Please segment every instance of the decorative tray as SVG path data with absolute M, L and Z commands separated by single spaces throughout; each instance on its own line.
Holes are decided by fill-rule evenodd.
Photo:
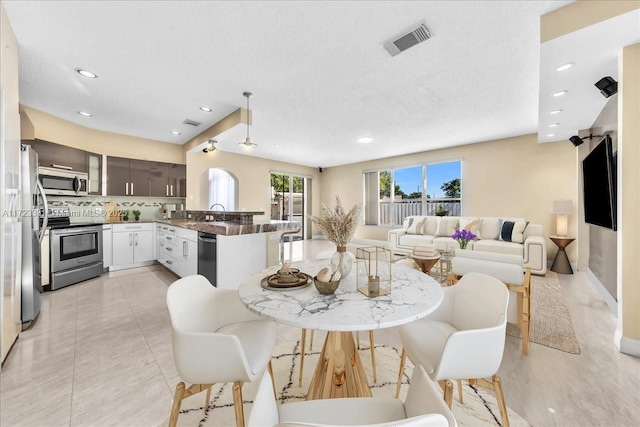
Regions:
M 312 281 L 312 277 L 305 273 L 297 271 L 292 271 L 292 274 L 284 275 L 278 273 L 267 276 L 261 280 L 261 287 L 271 290 L 289 290 L 302 288 L 310 285 Z

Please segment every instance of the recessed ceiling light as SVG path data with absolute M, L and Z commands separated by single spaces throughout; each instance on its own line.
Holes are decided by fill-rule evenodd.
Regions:
M 547 137 L 551 137 L 555 136 L 555 133 L 551 133 L 546 135 Z
M 97 75 L 87 70 L 76 68 L 75 71 L 81 75 L 88 78 L 97 78 Z
M 180 135 L 181 133 L 181 132 L 173 130 L 170 132 L 174 135 Z
M 560 91 L 555 93 L 554 92 L 552 96 L 557 97 L 565 95 L 565 94 L 569 92 L 566 90 L 562 90 L 564 91 Z
M 77 115 L 78 114 L 85 117 L 92 117 L 92 114 L 88 112 L 84 111 L 77 111 Z
M 561 113 L 563 110 L 561 109 L 557 109 L 559 110 L 554 110 L 549 113 L 551 115 L 553 115 Z
M 561 65 L 556 68 L 557 69 L 555 70 L 559 72 L 564 71 L 570 68 L 575 64 L 573 63 L 568 63 Z
M 360 143 L 369 143 L 373 141 L 373 137 L 369 136 L 360 136 L 362 137 L 358 137 L 357 141 Z
M 205 106 L 201 106 L 200 109 L 201 110 L 205 112 L 210 112 L 213 110 L 210 108 Z
M 559 123 L 551 123 L 553 124 L 549 124 L 548 127 L 555 127 L 559 126 Z

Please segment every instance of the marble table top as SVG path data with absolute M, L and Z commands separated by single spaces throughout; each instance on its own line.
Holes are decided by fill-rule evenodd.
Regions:
M 404 324 L 421 318 L 434 311 L 440 304 L 443 298 L 442 287 L 431 277 L 413 269 L 393 265 L 392 270 L 392 290 L 390 295 L 370 299 L 356 290 L 356 262 L 351 273 L 342 280 L 334 295 L 326 296 L 319 294 L 313 283 L 309 286 L 296 290 L 273 290 L 263 289 L 260 285 L 261 279 L 279 270 L 278 266 L 264 269 L 244 280 L 238 289 L 240 297 L 249 310 L 261 316 L 272 319 L 277 322 L 300 328 L 330 331 L 354 331 L 380 329 Z M 322 267 L 328 266 L 329 259 L 295 262 L 291 265 L 314 277 Z

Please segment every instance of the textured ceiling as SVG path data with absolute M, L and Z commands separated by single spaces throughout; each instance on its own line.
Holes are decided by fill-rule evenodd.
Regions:
M 324 167 L 538 132 L 539 60 L 539 17 L 571 1 L 325 2 L 241 2 L 115 1 L 69 2 L 4 1 L 5 6 L 20 46 L 20 103 L 88 127 L 179 144 L 184 143 L 247 102 L 241 92 L 253 91 L 251 139 L 260 146 L 249 155 L 301 164 Z M 381 45 L 387 38 L 424 19 L 433 38 L 392 58 Z M 240 152 L 237 142 L 244 140 L 246 129 L 236 129 L 219 141 L 221 150 Z M 74 72 L 74 68 L 85 68 L 97 74 L 99 79 L 86 79 Z M 355 138 L 365 134 L 375 137 L 371 144 L 358 144 Z M 197 129 L 181 124 L 185 118 L 203 122 Z M 89 110 L 94 116 L 86 119 L 75 112 Z M 211 114 L 198 110 L 202 105 L 213 108 Z M 169 133 L 173 129 L 183 132 L 179 137 Z

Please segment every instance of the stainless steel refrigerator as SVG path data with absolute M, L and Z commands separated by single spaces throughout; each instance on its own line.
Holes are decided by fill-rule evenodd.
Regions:
M 40 257 L 40 244 L 47 226 L 47 200 L 41 184 L 38 179 L 38 155 L 32 148 L 26 145 L 21 145 L 20 159 L 21 169 L 22 226 L 22 285 L 21 290 L 22 304 L 21 319 L 23 324 L 23 328 L 36 318 L 40 312 L 42 287 Z

